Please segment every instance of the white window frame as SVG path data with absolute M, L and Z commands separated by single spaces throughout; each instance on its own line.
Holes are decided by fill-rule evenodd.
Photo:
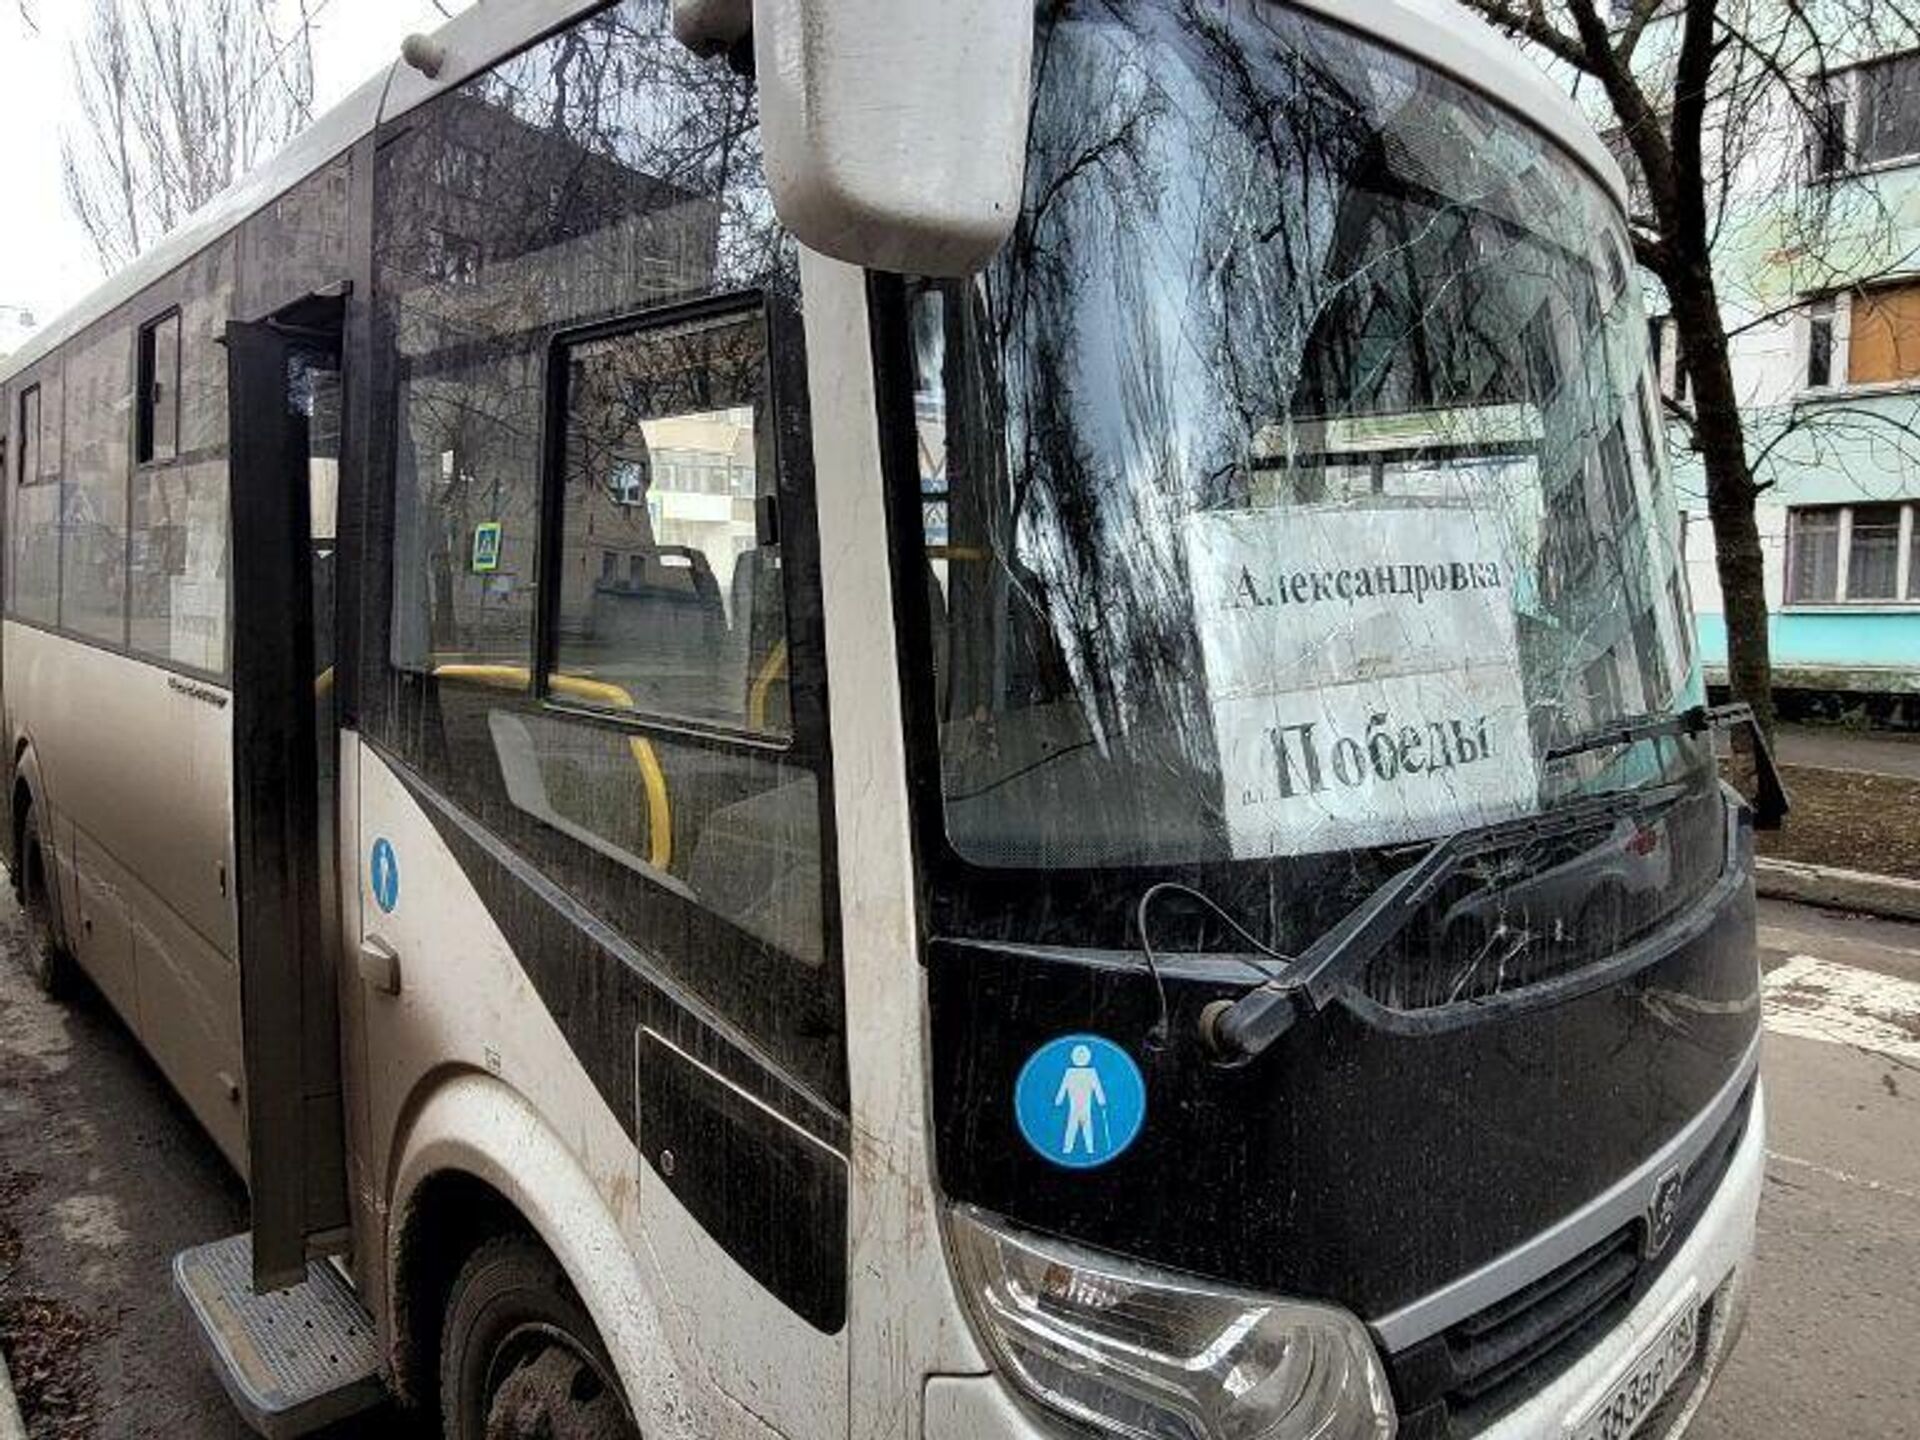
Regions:
M 1783 611 L 1803 611 L 1920 609 L 1920 594 L 1915 594 L 1914 535 L 1920 520 L 1920 499 L 1857 502 L 1868 505 L 1894 504 L 1900 506 L 1894 596 L 1860 599 L 1850 598 L 1850 563 L 1855 503 L 1836 505 L 1819 504 L 1789 507 L 1784 549 Z M 1794 599 L 1794 567 L 1797 515 L 1807 511 L 1838 511 L 1835 597 L 1831 599 Z
M 1800 310 L 1799 345 L 1797 364 L 1801 391 L 1811 396 L 1824 396 L 1849 388 L 1849 349 L 1851 333 L 1851 294 L 1845 290 L 1808 296 Z M 1825 383 L 1816 385 L 1811 379 L 1812 340 L 1817 310 L 1824 305 L 1831 307 L 1826 317 L 1829 334 L 1828 378 Z

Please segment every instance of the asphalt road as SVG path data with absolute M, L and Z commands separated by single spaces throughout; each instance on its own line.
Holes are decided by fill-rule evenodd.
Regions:
M 1765 1060 L 1772 1129 L 1754 1309 L 1745 1339 L 1693 1430 L 1690 1440 L 1920 1440 L 1920 1103 L 1920 929 L 1766 904 L 1762 937 L 1770 1000 Z M 0 903 L 0 1073 L 0 1330 L 35 1440 L 241 1440 L 247 1436 L 194 1345 L 171 1293 L 167 1263 L 178 1249 L 243 1228 L 246 1197 L 233 1177 L 97 997 L 57 1006 L 41 999 L 18 965 L 19 925 L 9 902 Z M 391 1416 L 350 1433 L 397 1438 L 407 1429 Z

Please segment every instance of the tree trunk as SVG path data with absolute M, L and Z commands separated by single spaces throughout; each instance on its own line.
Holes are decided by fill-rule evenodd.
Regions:
M 1685 266 L 1668 289 L 1693 390 L 1696 448 L 1702 457 L 1727 639 L 1729 685 L 1733 698 L 1750 704 L 1765 733 L 1771 738 L 1774 720 L 1764 559 L 1755 512 L 1756 488 L 1748 459 L 1743 421 L 1732 376 L 1729 348 L 1709 263 L 1705 258 Z

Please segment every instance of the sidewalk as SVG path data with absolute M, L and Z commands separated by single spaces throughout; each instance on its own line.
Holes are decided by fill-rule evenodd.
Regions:
M 1781 764 L 1864 773 L 1875 773 L 1920 781 L 1920 736 L 1854 731 L 1833 727 L 1780 725 L 1776 734 L 1776 757 Z
M 0 1440 L 26 1440 L 26 1432 L 13 1391 L 4 1356 L 0 1356 Z

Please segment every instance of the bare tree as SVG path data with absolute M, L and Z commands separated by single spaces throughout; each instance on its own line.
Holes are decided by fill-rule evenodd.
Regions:
M 69 202 L 108 270 L 122 266 L 287 140 L 310 120 L 312 100 L 311 15 L 308 0 L 93 0 L 90 18 L 70 51 L 80 118 L 61 138 L 64 176 Z
M 1771 676 L 1764 564 L 1755 500 L 1769 485 L 1762 467 L 1780 439 L 1749 435 L 1729 355 L 1738 333 L 1777 321 L 1813 294 L 1914 267 L 1914 254 L 1902 254 L 1898 228 L 1869 185 L 1852 183 L 1830 77 L 1841 65 L 1914 47 L 1920 36 L 1910 7 L 1876 0 L 1830 0 L 1818 7 L 1782 0 L 1459 0 L 1469 9 L 1578 77 L 1578 88 L 1597 89 L 1613 121 L 1617 152 L 1635 184 L 1631 231 L 1638 261 L 1664 290 L 1679 339 L 1680 367 L 1691 383 L 1691 402 L 1667 406 L 1701 460 L 1727 624 L 1730 689 L 1771 727 Z M 1728 252 L 1751 241 L 1756 223 L 1788 237 L 1786 304 L 1750 293 L 1724 263 Z M 1829 413 L 1840 424 L 1874 423 Z M 1794 429 L 1816 421 L 1801 415 L 1788 422 Z

